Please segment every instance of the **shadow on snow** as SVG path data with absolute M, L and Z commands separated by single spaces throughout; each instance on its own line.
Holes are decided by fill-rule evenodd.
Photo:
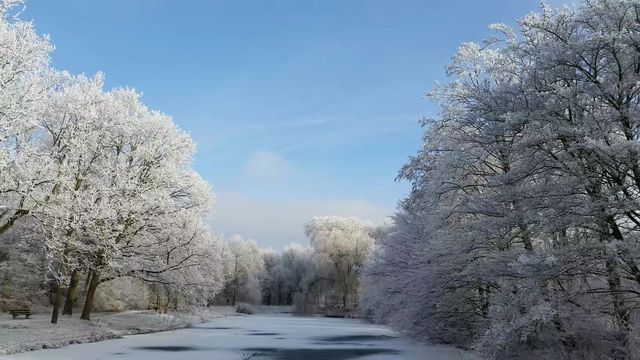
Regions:
M 135 350 L 148 351 L 155 351 L 172 352 L 195 351 L 211 350 L 206 348 L 201 347 L 189 346 L 140 346 L 131 348 Z
M 242 350 L 249 352 L 251 359 L 267 359 L 290 360 L 297 360 L 301 359 L 310 360 L 325 360 L 329 359 L 336 360 L 344 360 L 355 359 L 366 356 L 387 354 L 390 355 L 397 355 L 401 353 L 397 350 L 376 348 L 377 349 L 347 348 L 330 348 L 326 349 L 308 348 L 288 348 L 284 349 L 268 348 L 247 348 Z

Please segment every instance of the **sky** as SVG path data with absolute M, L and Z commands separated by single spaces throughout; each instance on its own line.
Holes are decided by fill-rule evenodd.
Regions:
M 236 233 L 256 240 L 260 246 L 278 249 L 292 242 L 306 243 L 303 227 L 314 215 L 359 216 L 380 225 L 395 211 L 398 201 L 411 189 L 408 183 L 395 181 L 399 168 L 418 150 L 423 132 L 418 123 L 421 118 L 437 116 L 437 106 L 424 97 L 437 81 L 446 81 L 445 68 L 461 42 L 479 42 L 491 35 L 487 28 L 492 23 L 515 25 L 517 19 L 540 7 L 540 0 L 269 0 L 182 0 L 27 0 L 21 18 L 33 21 L 39 34 L 48 34 L 56 48 L 51 57 L 55 68 L 91 75 L 101 70 L 106 76 L 106 89 L 125 86 L 141 91 L 144 104 L 172 116 L 180 127 L 190 133 L 198 145 L 193 167 L 211 184 L 217 200 L 211 222 L 215 231 L 228 237 Z M 547 1 L 553 6 L 560 6 L 564 0 Z

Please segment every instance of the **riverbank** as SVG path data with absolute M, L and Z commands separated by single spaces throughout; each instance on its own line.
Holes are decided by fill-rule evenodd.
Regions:
M 188 311 L 171 312 L 167 314 L 159 314 L 154 311 L 127 311 L 115 313 L 98 313 L 92 314 L 92 321 L 79 320 L 79 314 L 72 317 L 61 316 L 57 324 L 50 324 L 50 311 L 41 311 L 34 314 L 28 320 L 22 316 L 14 320 L 10 314 L 0 313 L 0 355 L 13 354 L 32 350 L 57 348 L 72 344 L 93 342 L 117 338 L 127 335 L 150 333 L 186 328 L 218 318 L 238 315 L 234 307 L 226 306 L 196 308 Z

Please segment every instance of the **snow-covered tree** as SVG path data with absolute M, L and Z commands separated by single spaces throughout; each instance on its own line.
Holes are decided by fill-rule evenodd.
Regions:
M 238 235 L 234 235 L 225 245 L 222 256 L 224 265 L 225 286 L 220 295 L 224 298 L 224 303 L 235 306 L 237 302 L 242 302 L 259 303 L 261 299 L 261 293 L 259 277 L 264 267 L 264 262 L 261 250 L 254 240 L 247 240 Z
M 353 217 L 324 216 L 314 218 L 306 225 L 305 229 L 310 241 L 310 245 L 313 250 L 315 260 L 317 264 L 317 279 L 309 280 L 313 282 L 320 279 L 327 278 L 332 282 L 332 286 L 338 299 L 333 305 L 337 305 L 344 311 L 350 311 L 356 308 L 359 283 L 359 277 L 361 269 L 374 244 L 373 233 L 373 226 L 369 222 Z M 321 274 L 328 271 L 330 274 Z M 320 271 L 321 267 L 325 270 Z
M 33 203 L 34 193 L 44 180 L 40 160 L 35 154 L 32 141 L 33 132 L 37 127 L 37 121 L 43 109 L 49 70 L 49 54 L 52 48 L 47 38 L 37 35 L 31 23 L 22 21 L 12 15 L 13 8 L 22 1 L 2 0 L 0 4 L 0 83 L 0 235 L 6 231 L 21 218 L 28 214 Z
M 285 269 L 282 263 L 282 255 L 271 249 L 262 249 L 262 255 L 264 267 L 262 272 L 260 275 L 260 285 L 262 293 L 262 303 L 268 305 L 286 305 L 286 295 L 287 291 L 286 287 L 286 274 Z
M 560 357 L 634 358 L 638 356 L 633 336 L 638 325 L 633 322 L 640 287 L 638 265 L 638 183 L 640 160 L 638 149 L 638 48 L 638 2 L 593 0 L 576 9 L 554 10 L 546 6 L 520 21 L 520 35 L 503 25 L 492 25 L 499 35 L 483 44 L 462 44 L 448 71 L 453 80 L 431 93 L 443 109 L 439 118 L 423 122 L 427 129 L 422 148 L 400 173 L 413 184 L 411 195 L 403 201 L 389 234 L 381 240 L 365 277 L 365 304 L 379 299 L 381 304 L 373 309 L 374 316 L 418 337 L 467 345 L 472 344 L 487 358 Z
M 181 219 L 173 219 L 180 224 L 168 224 L 167 230 L 158 233 L 150 246 L 144 245 L 131 252 L 151 251 L 153 253 L 140 256 L 145 262 L 135 264 L 128 271 L 129 276 L 141 279 L 143 283 L 153 285 L 156 297 L 156 307 L 166 313 L 170 305 L 177 309 L 179 302 L 189 305 L 206 305 L 217 293 L 223 285 L 222 258 L 222 244 L 198 218 L 189 217 Z
M 38 226 L 32 218 L 25 217 L 0 236 L 0 310 L 5 311 L 19 307 L 34 305 L 39 306 L 48 304 L 49 283 L 47 277 L 47 270 L 43 265 L 45 258 L 44 250 L 41 245 L 43 240 Z
M 159 113 L 150 111 L 140 104 L 135 93 L 126 90 L 110 93 L 117 108 L 121 109 L 123 126 L 112 126 L 111 131 L 116 132 L 108 137 L 104 172 L 96 179 L 96 186 L 82 194 L 82 203 L 76 206 L 77 221 L 86 233 L 88 260 L 87 266 L 92 272 L 92 281 L 88 291 L 90 295 L 99 283 L 118 277 L 169 271 L 185 264 L 180 260 L 175 261 L 180 265 L 169 265 L 156 259 L 163 258 L 167 238 L 187 253 L 175 252 L 193 260 L 190 254 L 197 251 L 199 236 L 193 241 L 190 234 L 186 234 L 187 241 L 183 241 L 174 231 L 188 224 L 197 223 L 207 212 L 211 204 L 210 191 L 206 183 L 189 168 L 194 146 L 189 136 L 176 128 L 171 119 Z M 89 295 L 83 313 L 89 314 L 91 306 Z
M 287 290 L 287 303 L 291 304 L 296 294 L 300 293 L 303 289 L 303 283 L 306 273 L 310 266 L 311 256 L 312 258 L 311 249 L 307 246 L 303 246 L 296 244 L 292 244 L 284 247 L 282 254 L 282 264 L 285 271 L 285 287 Z
M 100 185 L 96 180 L 102 176 L 108 150 L 105 144 L 106 136 L 116 119 L 117 109 L 102 90 L 102 78 L 73 77 L 64 73 L 56 73 L 51 75 L 51 80 L 55 85 L 48 93 L 45 109 L 39 120 L 39 129 L 36 133 L 38 156 L 43 159 L 42 163 L 48 175 L 44 186 L 40 189 L 41 194 L 31 211 L 31 215 L 40 221 L 44 234 L 44 245 L 48 256 L 50 271 L 57 285 L 52 322 L 56 322 L 58 310 L 62 296 L 62 289 L 69 280 L 66 276 L 70 274 L 73 285 L 66 299 L 73 299 L 79 271 L 83 264 L 84 257 L 83 236 L 92 237 L 85 231 L 79 231 L 78 226 L 81 216 L 87 217 L 86 210 L 91 214 L 96 213 L 92 203 L 80 204 L 89 201 L 84 194 L 97 191 Z M 69 311 L 73 305 L 68 302 Z
M 82 318 L 89 319 L 95 294 L 101 283 L 124 277 L 133 277 L 150 284 L 161 284 L 174 303 L 179 298 L 186 303 L 200 303 L 214 295 L 222 284 L 221 245 L 204 224 L 213 204 L 209 185 L 190 167 L 195 147 L 190 136 L 175 125 L 170 117 L 147 108 L 141 103 L 139 93 L 122 87 L 105 92 L 101 73 L 90 79 L 50 69 L 47 60 L 52 47 L 47 38 L 36 35 L 31 23 L 23 22 L 12 15 L 12 8 L 22 1 L 0 0 L 0 187 L 0 268 L 16 271 L 16 251 L 26 246 L 37 247 L 25 264 L 38 260 L 42 265 L 36 275 L 45 269 L 55 294 L 52 322 L 56 322 L 65 287 L 66 301 L 63 313 L 71 315 L 80 276 L 88 273 L 88 284 Z M 11 229 L 17 225 L 30 227 L 19 235 Z

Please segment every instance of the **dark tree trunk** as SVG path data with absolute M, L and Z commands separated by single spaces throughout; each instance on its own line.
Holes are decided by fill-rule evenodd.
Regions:
M 89 284 L 89 288 L 88 288 L 82 313 L 80 318 L 86 320 L 90 320 L 90 316 L 92 310 L 95 292 L 100 282 L 99 273 L 93 270 L 91 280 Z
M 55 295 L 51 321 L 52 324 L 56 324 L 59 316 L 59 311 L 61 303 L 62 293 L 62 289 L 59 282 L 57 282 L 56 285 Z M 69 250 L 69 245 L 66 241 L 64 248 L 60 265 L 60 271 L 61 275 L 66 273 L 66 265 L 67 261 L 66 256 Z
M 67 291 L 64 308 L 63 311 L 63 315 L 72 315 L 73 308 L 75 301 L 76 291 L 79 281 L 79 274 L 77 270 L 74 270 L 71 275 L 70 285 Z
M 59 314 L 60 302 L 61 304 L 62 291 L 61 287 L 58 285 L 56 285 L 55 295 L 51 321 L 52 324 L 57 324 Z
M 170 299 L 168 295 L 165 302 L 164 310 L 164 314 L 168 314 L 168 312 L 170 305 Z
M 345 276 L 344 280 L 343 293 L 342 299 L 343 311 L 349 311 L 349 297 L 350 287 L 348 281 L 349 283 L 349 277 Z
M 84 290 L 85 292 L 88 288 L 91 278 L 92 274 L 92 270 L 90 268 L 87 272 L 86 277 L 84 283 Z
M 617 266 L 615 258 L 610 257 L 606 260 L 607 280 L 613 301 L 614 309 L 614 315 L 616 319 L 616 322 L 620 329 L 625 333 L 629 331 L 629 322 L 630 324 L 629 312 L 625 305 L 624 297 L 622 296 L 621 281 L 616 269 Z

